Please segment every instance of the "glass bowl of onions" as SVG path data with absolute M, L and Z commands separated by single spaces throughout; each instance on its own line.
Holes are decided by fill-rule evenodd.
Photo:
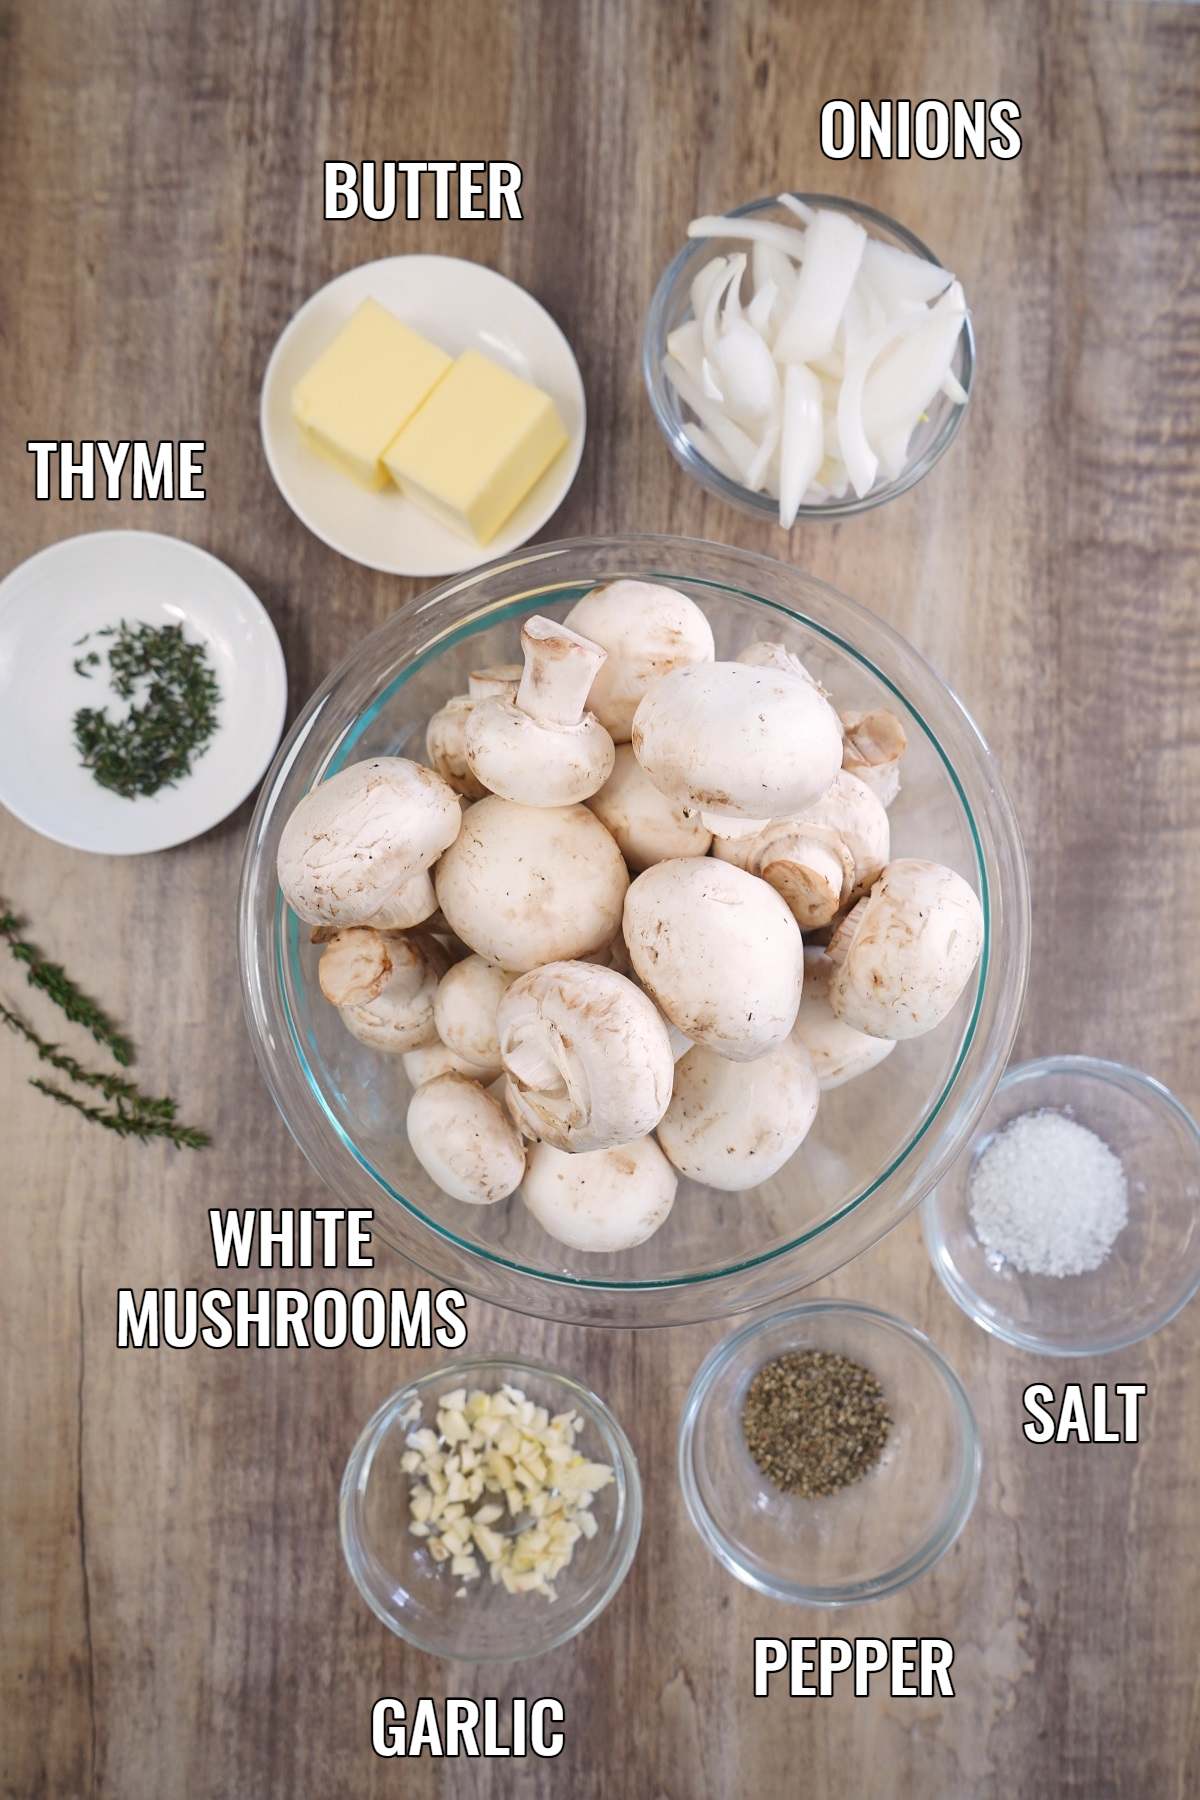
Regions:
M 700 540 L 635 535 L 537 546 L 435 587 L 354 647 L 304 707 L 265 781 L 248 837 L 239 905 L 239 957 L 249 1029 L 268 1085 L 296 1140 L 344 1205 L 372 1209 L 374 1236 L 446 1285 L 533 1315 L 575 1323 L 661 1325 L 719 1317 L 781 1300 L 857 1255 L 912 1210 L 967 1145 L 1009 1057 L 1023 1002 L 1029 955 L 1029 885 L 1012 803 L 985 743 L 960 703 L 924 660 L 874 613 L 789 564 Z M 976 915 L 978 948 L 938 1023 L 842 1081 L 832 1076 L 791 1150 L 754 1162 L 760 1140 L 739 1127 L 742 1159 L 731 1180 L 725 1163 L 704 1179 L 665 1166 L 663 1119 L 637 1141 L 635 1158 L 614 1148 L 606 1205 L 613 1213 L 663 1184 L 662 1206 L 619 1244 L 565 1231 L 553 1193 L 533 1191 L 544 1143 L 529 1150 L 530 1169 L 479 1204 L 451 1196 L 430 1171 L 447 1142 L 426 1101 L 444 1093 L 420 1066 L 423 1053 L 387 1054 L 355 1034 L 328 992 L 328 936 L 286 903 L 277 872 L 281 837 L 301 802 L 375 757 L 429 763 L 429 724 L 478 672 L 518 662 L 528 620 L 567 621 L 580 603 L 627 580 L 654 585 L 710 635 L 716 669 L 733 667 L 753 642 L 798 659 L 833 700 L 836 753 L 889 784 L 884 820 L 892 857 L 939 864 Z M 462 926 L 481 964 L 497 926 L 573 931 L 599 899 L 588 881 L 548 906 L 545 883 L 562 865 L 525 849 L 543 808 L 487 798 L 467 808 L 462 829 L 474 842 L 479 809 L 502 809 L 491 844 L 508 869 L 480 883 L 470 925 L 451 899 L 446 849 L 433 870 L 442 910 L 430 930 Z M 769 985 L 775 965 L 752 935 L 739 953 L 696 961 L 702 1010 L 716 1000 L 744 1013 L 752 962 Z M 619 890 L 603 955 L 621 955 L 623 897 L 639 858 L 600 828 L 598 810 L 577 805 L 562 826 L 596 840 Z M 747 882 L 796 957 L 792 917 L 763 882 L 699 853 L 688 867 L 702 881 Z M 777 1119 L 780 1090 L 762 1081 L 748 1099 Z M 480 1120 L 504 1117 L 479 1083 L 470 1089 Z M 820 993 L 807 956 L 819 957 L 819 934 L 806 948 L 802 998 Z M 572 1075 L 571 1105 L 601 1091 Z M 705 714 L 701 734 L 720 751 L 725 735 Z M 569 1155 L 547 1172 L 572 1177 L 582 1159 Z M 726 1072 L 763 1070 L 755 1057 L 722 1065 Z M 721 910 L 704 904 L 696 918 L 706 931 Z M 636 984 L 610 974 L 626 1005 Z M 675 1097 L 692 1057 L 674 1064 Z M 543 1079 L 524 1059 L 531 1092 Z M 789 961 L 792 1005 L 800 985 Z M 788 720 L 796 697 L 785 681 Z
M 975 366 L 974 335 L 962 287 L 914 233 L 869 206 L 825 194 L 788 194 L 751 201 L 727 214 L 693 220 L 687 243 L 666 269 L 651 301 L 643 337 L 643 373 L 652 409 L 674 458 L 712 494 L 788 530 L 797 520 L 849 517 L 906 493 L 929 472 L 955 439 L 970 400 Z

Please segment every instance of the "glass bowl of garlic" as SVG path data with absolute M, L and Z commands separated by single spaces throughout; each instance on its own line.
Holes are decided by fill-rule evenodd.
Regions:
M 429 1654 L 477 1663 L 512 1662 L 556 1649 L 590 1625 L 610 1603 L 630 1569 L 640 1537 L 643 1504 L 637 1460 L 626 1434 L 602 1400 L 573 1378 L 543 1365 L 502 1357 L 465 1358 L 420 1376 L 388 1399 L 365 1426 L 348 1460 L 341 1488 L 339 1516 L 342 1547 L 352 1577 L 373 1612 L 392 1632 Z
M 866 205 L 823 194 L 785 194 L 691 221 L 688 242 L 666 269 L 650 304 L 643 339 L 643 372 L 654 415 L 675 458 L 707 491 L 756 516 L 774 519 L 785 529 L 802 520 L 851 517 L 907 492 L 930 471 L 954 440 L 963 422 L 973 385 L 976 346 L 963 288 L 920 239 L 888 216 Z

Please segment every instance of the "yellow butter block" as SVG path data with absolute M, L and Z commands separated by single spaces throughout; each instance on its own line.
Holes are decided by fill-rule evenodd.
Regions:
M 405 494 L 450 527 L 482 544 L 494 536 L 567 442 L 567 434 L 553 400 L 541 390 L 472 349 L 464 352 L 384 452 L 384 465 Z
M 292 413 L 312 443 L 367 488 L 378 489 L 388 479 L 381 460 L 385 449 L 451 367 L 451 358 L 370 298 L 363 303 L 293 390 Z

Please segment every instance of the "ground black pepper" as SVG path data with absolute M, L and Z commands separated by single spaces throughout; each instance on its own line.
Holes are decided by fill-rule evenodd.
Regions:
M 742 1421 L 747 1448 L 762 1473 L 782 1491 L 806 1498 L 826 1497 L 863 1477 L 880 1459 L 892 1425 L 881 1385 L 867 1368 L 838 1353 L 809 1350 L 788 1353 L 760 1367 L 747 1389 Z

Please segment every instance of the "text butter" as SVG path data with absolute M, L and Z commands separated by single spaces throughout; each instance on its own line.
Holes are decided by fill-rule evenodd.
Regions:
M 465 351 L 386 449 L 384 465 L 405 494 L 452 529 L 484 545 L 496 534 L 567 442 L 567 434 L 553 400 L 541 390 L 473 350 Z

